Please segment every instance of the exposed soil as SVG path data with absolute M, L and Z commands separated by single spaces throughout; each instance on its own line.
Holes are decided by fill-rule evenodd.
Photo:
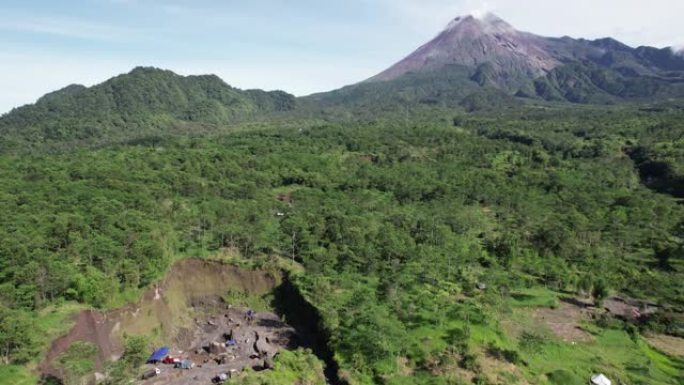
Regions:
M 654 314 L 661 308 L 656 304 L 646 301 L 639 300 L 627 297 L 621 297 L 613 296 L 603 300 L 603 305 L 604 309 L 616 317 L 629 320 L 639 319 L 644 316 L 648 316 Z
M 659 334 L 657 335 L 651 335 L 646 338 L 649 343 L 656 348 L 670 355 L 684 358 L 684 338 L 675 337 L 666 335 Z
M 544 308 L 535 310 L 533 317 L 535 320 L 545 325 L 558 337 L 567 342 L 584 342 L 592 340 L 592 336 L 580 327 L 582 321 L 587 320 L 591 318 L 591 310 L 566 302 L 561 302 L 559 306 L 555 309 Z
M 577 298 L 566 298 L 562 299 L 559 307 L 555 309 L 537 309 L 534 314 L 534 319 L 547 325 L 554 334 L 566 342 L 586 342 L 592 339 L 591 335 L 580 327 L 582 321 L 589 320 L 597 314 L 605 312 L 615 317 L 629 320 L 633 320 L 656 313 L 661 308 L 657 305 L 649 302 L 626 297 L 613 296 L 604 300 L 602 309 L 596 308 L 590 300 Z
M 284 193 L 279 193 L 276 197 L 276 198 L 278 201 L 290 204 L 292 204 L 294 201 L 292 194 L 292 192 L 282 192 Z
M 54 369 L 49 365 L 71 346 L 71 344 L 77 341 L 83 341 L 92 343 L 98 347 L 98 354 L 96 357 L 96 367 L 101 368 L 114 352 L 121 348 L 119 343 L 112 340 L 110 336 L 110 324 L 107 314 L 91 310 L 86 310 L 81 312 L 74 317 L 74 321 L 75 325 L 68 334 L 54 341 L 51 346 L 39 368 L 42 374 L 61 377 L 61 371 Z
M 39 367 L 40 375 L 62 377 L 62 371 L 52 364 L 74 341 L 82 341 L 94 344 L 98 349 L 96 360 L 96 369 L 101 372 L 106 361 L 118 358 L 122 352 L 123 335 L 154 335 L 165 341 L 172 341 L 182 346 L 193 338 L 194 334 L 193 300 L 224 295 L 228 289 L 244 291 L 251 294 L 266 294 L 280 284 L 280 278 L 266 271 L 246 270 L 237 267 L 199 259 L 188 259 L 176 263 L 164 280 L 154 287 L 146 291 L 139 302 L 114 311 L 102 312 L 91 310 L 83 311 L 74 317 L 74 326 L 68 334 L 54 341 Z
M 255 314 L 250 321 L 246 315 L 247 309 L 236 309 L 225 303 L 219 298 L 204 298 L 193 306 L 198 317 L 194 320 L 192 328 L 182 329 L 171 349 L 170 355 L 178 360 L 191 360 L 195 366 L 190 369 L 178 369 L 172 364 L 150 364 L 145 366 L 145 371 L 159 369 L 161 374 L 140 382 L 141 385 L 184 385 L 209 384 L 222 373 L 228 377 L 236 375 L 246 368 L 261 370 L 269 368 L 275 355 L 282 349 L 291 349 L 299 346 L 295 330 L 280 320 L 276 314 L 266 312 Z

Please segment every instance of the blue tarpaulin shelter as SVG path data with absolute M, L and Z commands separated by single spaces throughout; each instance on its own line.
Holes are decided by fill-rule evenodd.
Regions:
M 168 354 L 170 350 L 168 347 L 162 347 L 153 352 L 151 356 L 148 358 L 147 363 L 157 363 L 162 361 Z

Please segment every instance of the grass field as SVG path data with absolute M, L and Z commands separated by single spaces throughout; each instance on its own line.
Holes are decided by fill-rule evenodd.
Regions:
M 34 385 L 38 382 L 38 377 L 30 372 L 26 366 L 12 365 L 0 365 L 0 385 Z
M 512 304 L 513 310 L 507 315 L 508 321 L 503 323 L 507 326 L 513 325 L 500 341 L 505 347 L 512 349 L 520 349 L 520 341 L 514 337 L 510 329 L 519 328 L 518 332 L 523 331 L 539 333 L 544 337 L 537 351 L 521 351 L 524 359 L 527 363 L 526 372 L 531 383 L 546 384 L 554 384 L 564 382 L 563 378 L 579 378 L 585 381 L 595 374 L 604 373 L 616 383 L 660 385 L 680 385 L 684 379 L 684 361 L 679 358 L 667 355 L 653 348 L 640 336 L 633 338 L 623 329 L 602 329 L 592 324 L 578 325 L 592 334 L 593 340 L 582 342 L 564 342 L 548 331 L 547 326 L 533 316 L 536 308 L 547 308 L 558 295 L 541 287 L 523 292 L 525 296 L 519 297 L 513 296 Z

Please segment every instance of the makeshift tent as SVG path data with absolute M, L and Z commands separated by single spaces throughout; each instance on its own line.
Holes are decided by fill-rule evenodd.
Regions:
M 597 375 L 596 375 L 591 378 L 591 381 L 593 385 L 612 385 L 612 383 L 605 375 L 601 374 Z
M 170 350 L 168 347 L 163 347 L 159 349 L 158 349 L 152 353 L 152 355 L 148 358 L 147 363 L 157 363 L 162 361 L 168 354 Z

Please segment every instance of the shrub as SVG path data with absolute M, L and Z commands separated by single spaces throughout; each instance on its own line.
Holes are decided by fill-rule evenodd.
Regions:
M 547 374 L 549 382 L 553 385 L 584 385 L 585 382 L 577 375 L 567 370 L 563 369 L 560 369 Z
M 458 365 L 462 367 L 461 368 L 475 372 L 479 372 L 480 371 L 480 367 L 478 362 L 477 361 L 477 357 L 473 354 L 469 353 L 465 353 Z
M 524 331 L 521 336 L 519 343 L 521 350 L 531 353 L 539 353 L 543 349 L 543 345 L 547 342 L 546 337 L 541 334 L 534 332 Z
M 515 365 L 524 364 L 524 363 L 518 352 L 514 350 L 509 350 L 499 347 L 492 343 L 488 345 L 487 350 L 487 354 L 497 359 L 501 360 L 506 361 Z

